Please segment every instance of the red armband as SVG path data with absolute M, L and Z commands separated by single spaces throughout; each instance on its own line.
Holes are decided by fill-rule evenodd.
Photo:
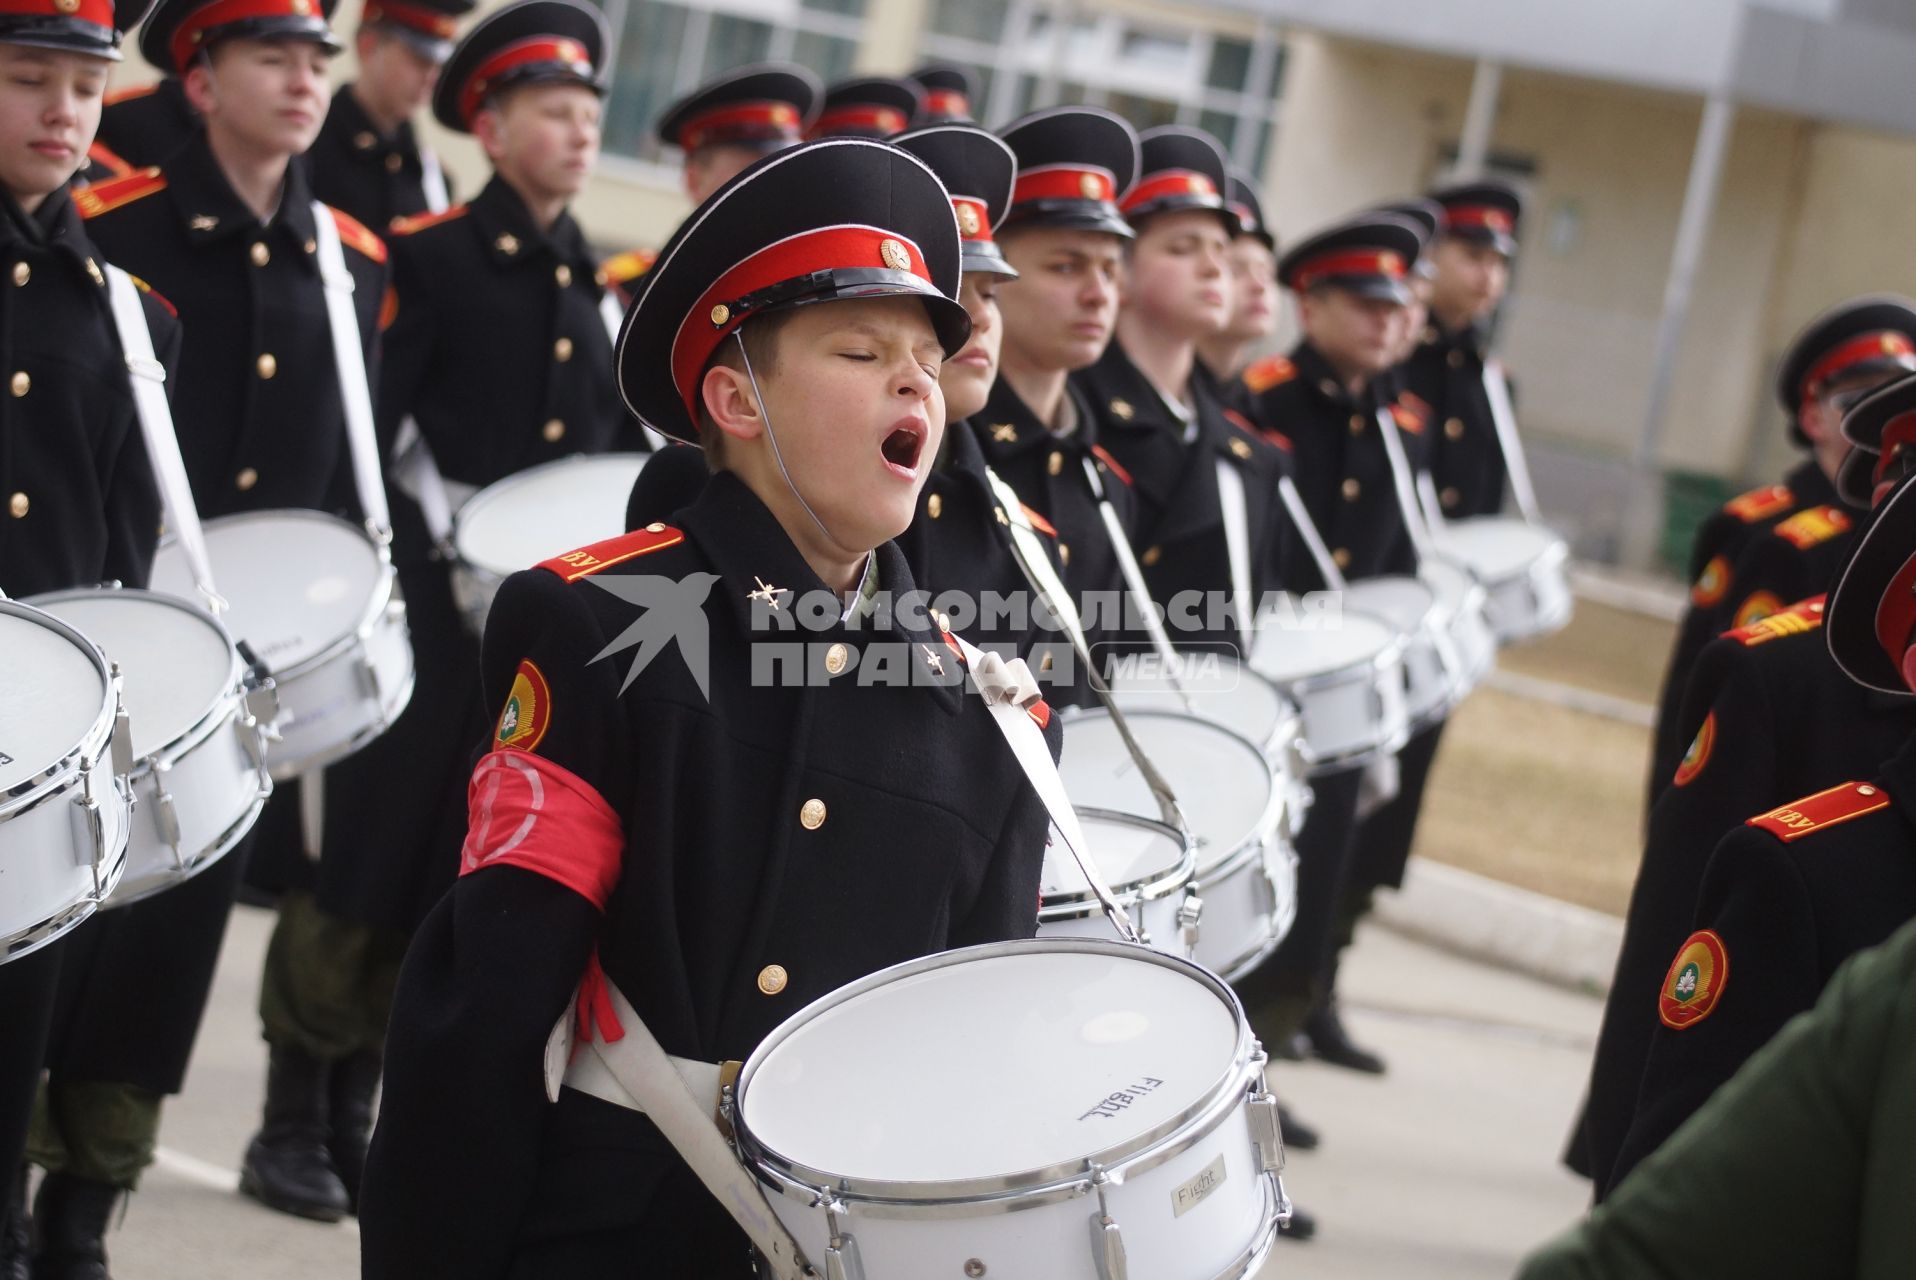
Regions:
M 468 787 L 469 828 L 462 850 L 461 875 L 490 866 L 516 866 L 539 874 L 570 888 L 603 910 L 619 877 L 625 838 L 619 816 L 592 786 L 551 760 L 524 750 L 501 748 L 484 755 L 475 769 Z

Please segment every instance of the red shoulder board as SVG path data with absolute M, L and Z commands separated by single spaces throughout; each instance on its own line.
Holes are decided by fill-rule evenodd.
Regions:
M 1799 550 L 1806 550 L 1848 531 L 1852 526 L 1851 517 L 1837 506 L 1822 506 L 1807 509 L 1787 518 L 1776 526 L 1775 532 Z
M 131 175 L 136 171 L 136 167 L 102 143 L 95 141 L 88 149 L 89 160 L 110 171 L 110 178 L 118 178 Z
M 411 235 L 430 227 L 462 217 L 468 212 L 468 205 L 459 204 L 435 213 L 425 213 L 393 219 L 388 234 L 399 236 Z
M 337 226 L 342 243 L 375 262 L 382 263 L 386 261 L 388 251 L 383 241 L 363 224 L 345 212 L 328 206 Z
M 1258 430 L 1252 422 L 1236 410 L 1228 408 L 1223 410 L 1223 415 L 1228 422 L 1242 432 L 1255 438 L 1262 438 L 1263 433 Z
M 1880 810 L 1890 803 L 1889 796 L 1875 784 L 1849 782 L 1822 791 L 1747 820 L 1746 824 L 1768 831 L 1784 842 L 1792 842 L 1814 831 L 1830 827 Z
M 88 186 L 74 192 L 72 196 L 73 203 L 83 219 L 98 216 L 165 189 L 166 181 L 157 167 L 149 167 L 119 178 Z
M 607 283 L 623 285 L 636 279 L 649 270 L 656 260 L 656 254 L 648 250 L 636 249 L 615 254 L 601 263 L 601 270 Z
M 1021 502 L 1020 506 L 1027 519 L 1035 529 L 1055 539 L 1058 535 L 1054 526 L 1040 513 L 1028 505 Z
M 152 82 L 111 91 L 104 95 L 102 101 L 103 107 L 109 107 L 148 96 L 157 90 L 159 81 Z
M 1133 485 L 1134 481 L 1131 475 L 1106 449 L 1099 445 L 1093 445 L 1090 452 L 1113 474 L 1128 487 Z
M 1425 425 L 1425 419 L 1400 401 L 1392 403 L 1389 408 L 1393 419 L 1400 429 L 1415 435 L 1421 435 Z
M 1818 595 L 1725 634 L 1747 647 L 1754 647 L 1783 636 L 1803 633 L 1821 627 L 1824 618 L 1825 596 Z
M 575 550 L 542 562 L 536 567 L 550 571 L 568 582 L 573 582 L 634 558 L 678 544 L 684 540 L 683 532 L 664 524 L 654 523 L 643 529 Z
M 1259 394 L 1296 377 L 1295 365 L 1287 358 L 1280 356 L 1271 356 L 1255 362 L 1246 369 L 1240 377 L 1244 384 L 1253 394 Z
M 1423 398 L 1414 392 L 1406 390 L 1399 393 L 1398 402 L 1411 412 L 1415 414 L 1423 421 L 1427 423 L 1432 415 L 1432 406 Z
M 1783 485 L 1771 485 L 1749 491 L 1725 504 L 1724 511 L 1744 523 L 1753 523 L 1782 514 L 1793 504 L 1794 498 L 1790 489 Z
M 141 293 L 150 297 L 174 317 L 178 316 L 177 308 L 162 294 L 152 288 L 146 281 L 135 275 L 128 273 L 128 277 Z

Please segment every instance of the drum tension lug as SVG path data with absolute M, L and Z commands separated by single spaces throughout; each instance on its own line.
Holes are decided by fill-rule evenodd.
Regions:
M 1195 891 L 1187 890 L 1183 900 L 1178 908 L 1177 917 L 1181 943 L 1187 951 L 1193 951 L 1199 942 L 1202 901 Z
M 1109 1175 L 1100 1169 L 1095 1174 L 1092 1181 L 1098 1198 L 1098 1211 L 1090 1220 L 1092 1236 L 1093 1255 L 1100 1280 L 1128 1280 L 1128 1265 L 1120 1225 L 1109 1215 L 1105 1189 L 1111 1182 Z
M 114 728 L 111 744 L 111 756 L 113 771 L 117 778 L 124 778 L 131 774 L 133 767 L 132 740 L 130 730 L 130 719 L 125 707 L 121 691 L 123 681 L 121 671 L 117 663 L 111 666 L 111 676 L 115 694 L 115 706 Z
M 162 842 L 171 850 L 175 871 L 185 871 L 186 863 L 181 846 L 182 831 L 179 823 L 175 801 L 165 783 L 171 767 L 164 761 L 155 759 L 152 764 L 154 795 L 154 809 L 153 822 Z
M 824 1257 L 826 1280 L 865 1280 L 865 1274 L 854 1237 L 842 1229 L 841 1220 L 848 1216 L 842 1202 L 833 1197 L 822 1202 L 827 1214 L 829 1229 L 828 1245 Z
M 1285 1153 L 1276 1097 L 1268 1088 L 1260 1086 L 1251 1096 L 1247 1106 L 1247 1115 L 1251 1129 L 1253 1142 L 1258 1157 L 1260 1172 L 1276 1175 L 1285 1168 Z

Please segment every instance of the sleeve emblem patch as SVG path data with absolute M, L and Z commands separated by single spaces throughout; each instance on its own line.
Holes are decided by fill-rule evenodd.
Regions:
M 1673 785 L 1681 787 L 1692 781 L 1700 774 L 1710 758 L 1716 735 L 1714 711 L 1708 714 L 1673 776 Z
M 1731 566 L 1727 557 L 1720 555 L 1709 560 L 1691 588 L 1691 601 L 1696 607 L 1708 608 L 1720 603 L 1728 591 L 1731 579 Z
M 1671 966 L 1659 997 L 1659 1018 L 1666 1027 L 1680 1031 L 1696 1025 L 1714 1011 L 1727 984 L 1729 965 L 1726 949 L 1720 936 L 1710 929 L 1693 933 L 1680 948 Z
M 497 747 L 532 751 L 539 745 L 549 728 L 551 716 L 549 687 L 540 669 L 531 660 L 521 660 L 496 728 L 495 741 Z
M 1746 598 L 1738 608 L 1733 619 L 1732 629 L 1742 629 L 1781 611 L 1784 603 L 1774 594 L 1767 591 L 1756 591 Z

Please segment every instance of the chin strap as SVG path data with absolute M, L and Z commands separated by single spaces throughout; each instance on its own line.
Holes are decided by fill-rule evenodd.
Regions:
M 841 545 L 807 501 L 790 476 L 774 433 L 766 400 L 758 383 L 742 335 L 742 326 L 733 333 L 738 346 L 748 379 L 752 387 L 776 464 L 788 488 L 808 516 L 831 546 Z

